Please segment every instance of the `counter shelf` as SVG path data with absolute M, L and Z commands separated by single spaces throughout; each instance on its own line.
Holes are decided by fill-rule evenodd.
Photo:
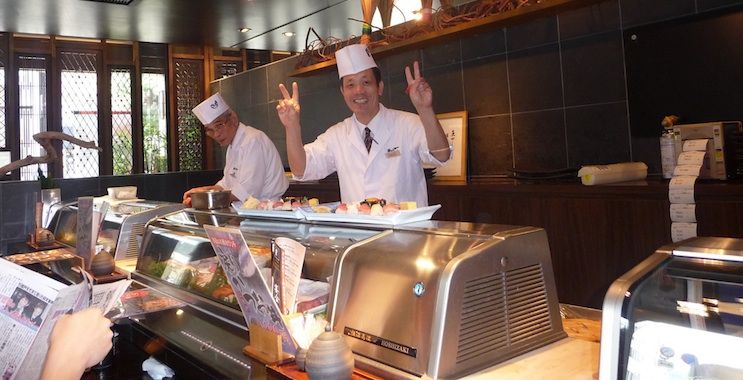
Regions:
M 181 308 L 164 310 L 130 317 L 131 339 L 135 346 L 151 354 L 167 365 L 172 367 L 179 378 L 216 378 L 249 379 L 256 373 L 262 372 L 262 364 L 257 367 L 251 359 L 242 354 L 242 350 L 247 340 L 247 333 L 246 329 L 220 319 L 193 306 L 187 305 Z

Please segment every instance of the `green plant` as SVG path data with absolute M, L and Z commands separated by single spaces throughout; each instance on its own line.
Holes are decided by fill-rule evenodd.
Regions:
M 40 166 L 37 166 L 38 180 L 40 184 L 40 188 L 43 189 L 51 189 L 56 187 L 54 179 L 49 177 L 45 176 Z

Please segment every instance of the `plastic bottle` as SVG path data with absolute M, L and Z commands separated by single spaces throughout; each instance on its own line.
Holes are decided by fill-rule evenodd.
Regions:
M 663 178 L 669 179 L 672 178 L 677 162 L 677 141 L 678 139 L 672 128 L 666 128 L 660 138 L 661 164 Z

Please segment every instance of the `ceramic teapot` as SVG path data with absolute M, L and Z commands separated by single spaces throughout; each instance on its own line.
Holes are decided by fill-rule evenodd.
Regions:
M 354 359 L 353 354 L 342 335 L 333 331 L 328 324 L 325 332 L 319 335 L 311 344 L 307 352 L 305 362 L 305 369 L 308 375 L 311 380 L 346 380 L 351 379 L 354 367 Z

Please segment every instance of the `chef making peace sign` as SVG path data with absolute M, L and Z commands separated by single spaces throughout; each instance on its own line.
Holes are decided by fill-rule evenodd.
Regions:
M 288 159 L 294 178 L 301 181 L 318 180 L 338 171 L 341 201 L 346 203 L 360 201 L 370 197 L 384 198 L 389 202 L 415 201 L 418 207 L 428 206 L 428 200 L 423 165 L 440 166 L 451 157 L 452 150 L 432 107 L 433 90 L 421 75 L 418 62 L 414 62 L 412 74 L 409 67 L 404 68 L 408 85 L 406 90 L 418 114 L 385 108 L 379 101 L 384 89 L 380 71 L 366 45 L 348 45 L 335 53 L 340 81 L 340 90 L 348 107 L 354 115 L 330 127 L 313 142 L 303 146 L 301 138 L 299 91 L 298 84 L 292 83 L 291 94 L 283 84 L 278 84 L 283 97 L 276 107 L 278 115 L 286 130 L 286 138 Z

